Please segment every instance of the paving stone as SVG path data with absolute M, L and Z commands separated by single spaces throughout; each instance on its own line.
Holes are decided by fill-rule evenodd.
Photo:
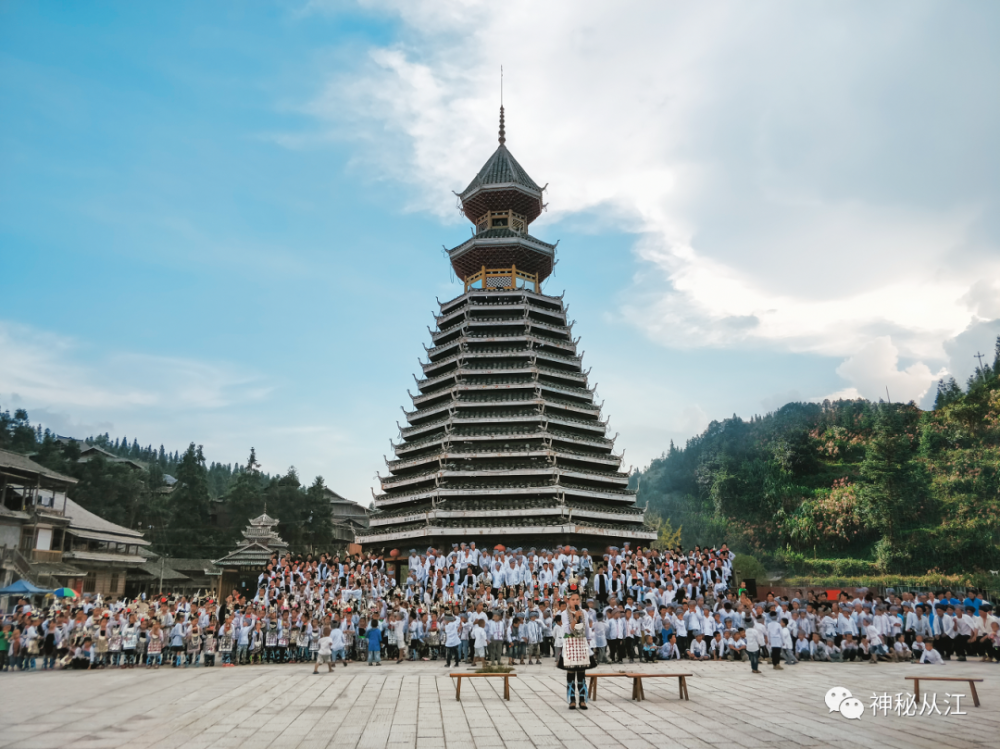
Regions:
M 872 716 L 870 708 L 858 722 L 828 711 L 822 699 L 831 686 L 846 687 L 868 707 L 874 694 L 912 694 L 912 684 L 903 677 L 928 670 L 915 665 L 804 664 L 754 677 L 745 664 L 688 664 L 690 701 L 678 700 L 676 682 L 664 680 L 645 684 L 646 701 L 633 703 L 628 680 L 607 680 L 588 712 L 567 710 L 564 674 L 547 665 L 521 674 L 512 684 L 510 702 L 503 701 L 501 683 L 476 679 L 463 684 L 462 702 L 454 700 L 454 681 L 432 664 L 411 664 L 387 671 L 350 668 L 313 677 L 308 667 L 242 667 L 234 669 L 138 670 L 16 675 L 2 680 L 4 708 L 0 721 L 0 749 L 254 749 L 266 747 L 297 749 L 523 749 L 530 747 L 660 747 L 667 745 L 705 749 L 769 747 L 825 747 L 836 749 L 874 744 L 891 749 L 994 747 L 1000 728 L 1000 670 L 991 664 L 950 664 L 934 669 L 933 674 L 984 678 L 979 690 L 984 707 L 974 708 L 969 695 L 961 702 L 965 715 L 907 717 L 894 714 Z M 964 685 L 924 683 L 923 692 L 937 695 L 943 713 L 947 693 L 968 693 Z M 637 672 L 663 671 L 662 666 L 635 666 Z

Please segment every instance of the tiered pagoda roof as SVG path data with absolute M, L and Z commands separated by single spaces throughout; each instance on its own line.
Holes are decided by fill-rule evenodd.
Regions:
M 359 532 L 358 540 L 369 549 L 408 543 L 418 546 L 438 546 L 465 541 L 543 546 L 560 543 L 591 544 L 598 549 L 616 541 L 649 542 L 657 536 L 645 526 L 615 448 L 582 362 L 562 298 L 541 294 L 540 284 L 551 272 L 556 247 L 527 235 L 527 227 L 544 209 L 541 189 L 506 149 L 502 107 L 500 145 L 466 190 L 459 195 L 466 215 L 478 228 L 473 238 L 448 252 L 455 272 L 464 281 L 465 293 L 441 305 L 415 393 L 410 393 L 413 409 L 404 413 L 407 425 L 400 425 L 400 441 L 393 445 L 396 459 L 385 461 L 390 475 L 380 477 L 383 494 L 376 496 L 369 529 Z
M 245 567 L 264 566 L 270 561 L 273 553 L 285 550 L 289 545 L 278 536 L 276 528 L 280 521 L 271 517 L 265 511 L 262 515 L 250 520 L 249 524 L 243 532 L 244 539 L 235 551 L 212 563 L 221 567 Z

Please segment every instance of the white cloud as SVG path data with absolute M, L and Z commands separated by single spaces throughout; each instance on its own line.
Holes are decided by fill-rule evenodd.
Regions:
M 807 6 L 783 4 L 613 4 L 597 2 L 508 3 L 501 14 L 490 2 L 408 2 L 367 2 L 403 20 L 403 39 L 391 47 L 375 49 L 359 69 L 334 78 L 309 109 L 335 128 L 353 130 L 382 175 L 414 183 L 412 208 L 454 216 L 452 189 L 462 189 L 494 147 L 499 65 L 505 63 L 508 145 L 539 183 L 551 183 L 548 197 L 554 217 L 577 212 L 637 233 L 638 281 L 621 306 L 621 317 L 664 345 L 686 347 L 752 345 L 846 357 L 886 334 L 905 357 L 943 361 L 942 342 L 967 328 L 970 308 L 993 309 L 979 279 L 1000 276 L 1000 241 L 985 226 L 997 203 L 1000 160 L 990 132 L 1000 127 L 1000 106 L 977 87 L 998 59 L 977 29 L 984 20 L 933 4 Z M 964 33 L 940 55 L 933 51 L 951 26 Z
M 844 361 L 837 369 L 837 373 L 853 386 L 826 396 L 829 400 L 848 399 L 862 397 L 872 400 L 887 399 L 896 402 L 920 401 L 936 381 L 947 374 L 947 370 L 943 369 L 934 374 L 923 362 L 916 362 L 902 370 L 899 365 L 899 351 L 889 336 L 880 336 L 866 344 L 854 355 Z
M 983 278 L 977 281 L 960 300 L 972 312 L 974 316 L 983 320 L 994 320 L 1000 318 L 1000 280 Z
M 76 340 L 25 326 L 0 321 L 0 349 L 5 353 L 0 359 L 0 397 L 16 397 L 26 403 L 37 404 L 45 408 L 90 410 L 113 409 L 216 409 L 238 402 L 258 400 L 269 392 L 270 387 L 255 375 L 237 371 L 234 367 L 181 358 L 124 353 L 115 353 L 88 364 L 86 347 Z
M 343 495 L 367 503 L 371 477 L 357 468 L 375 464 L 371 441 L 356 410 L 340 402 L 301 402 L 292 397 L 274 398 L 278 386 L 271 380 L 233 362 L 205 362 L 188 358 L 95 350 L 91 343 L 0 320 L 0 409 L 26 408 L 32 423 L 41 425 L 61 435 L 81 438 L 107 432 L 114 438 L 138 439 L 140 443 L 180 450 L 193 441 L 204 446 L 208 461 L 243 463 L 253 445 L 266 473 L 283 473 L 292 463 L 298 467 L 303 484 L 320 474 Z

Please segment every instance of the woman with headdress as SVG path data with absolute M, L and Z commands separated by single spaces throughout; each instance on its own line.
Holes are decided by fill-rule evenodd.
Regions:
M 560 650 L 557 666 L 567 672 L 567 700 L 571 710 L 579 709 L 588 710 L 587 699 L 586 669 L 596 666 L 592 650 L 586 635 L 586 617 L 582 607 L 580 595 L 576 586 L 572 586 L 569 592 L 568 606 L 566 611 L 562 612 L 563 620 L 563 646 Z

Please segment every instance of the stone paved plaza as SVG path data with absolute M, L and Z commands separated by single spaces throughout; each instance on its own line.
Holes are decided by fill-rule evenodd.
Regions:
M 565 676 L 547 661 L 544 666 L 520 667 L 509 702 L 502 701 L 502 679 L 463 680 L 461 703 L 455 700 L 454 684 L 441 663 L 373 666 L 357 664 L 313 677 L 310 666 L 265 666 L 222 668 L 0 674 L 0 747 L 19 749 L 147 748 L 254 747 L 392 749 L 445 747 L 527 749 L 531 747 L 837 747 L 878 746 L 899 748 L 997 746 L 1000 733 L 1000 665 L 956 662 L 940 667 L 899 664 L 802 664 L 754 677 L 746 664 L 712 663 L 626 667 L 643 672 L 687 671 L 695 675 L 689 679 L 690 702 L 679 701 L 675 679 L 646 682 L 646 702 L 631 702 L 629 679 L 604 679 L 589 712 L 568 711 L 565 701 Z M 904 676 L 918 673 L 983 677 L 979 690 L 983 706 L 975 709 L 969 696 L 960 701 L 966 715 L 872 716 L 870 708 L 860 720 L 851 721 L 826 709 L 823 697 L 832 686 L 846 687 L 868 707 L 873 693 L 913 692 Z M 926 683 L 921 692 L 937 693 L 941 710 L 946 693 L 969 693 L 965 683 Z

